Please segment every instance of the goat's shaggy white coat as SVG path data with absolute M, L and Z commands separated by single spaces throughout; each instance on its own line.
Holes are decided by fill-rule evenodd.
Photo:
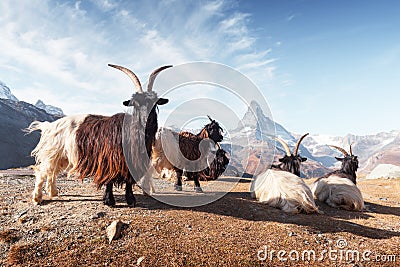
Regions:
M 341 177 L 336 175 L 332 175 L 326 178 L 321 178 L 313 183 L 310 187 L 314 197 L 318 200 L 322 202 L 326 202 L 329 206 L 337 208 L 341 208 L 347 210 L 361 211 L 361 210 L 365 209 L 364 204 L 363 198 L 361 192 L 358 188 L 353 182 L 346 178 Z
M 269 169 L 264 173 L 257 176 L 251 186 L 251 196 L 261 202 L 265 203 L 270 206 L 281 209 L 285 212 L 290 213 L 298 213 L 302 212 L 309 213 L 320 212 L 314 201 L 310 188 L 307 186 L 301 178 L 289 172 Z
M 68 175 L 69 177 L 78 162 L 78 152 L 75 138 L 78 127 L 88 115 L 72 115 L 74 116 L 63 117 L 54 122 L 32 122 L 30 126 L 26 129 L 29 133 L 37 130 L 41 130 L 41 137 L 39 142 L 31 154 L 36 160 L 35 177 L 36 175 L 35 186 L 32 196 L 34 204 L 39 204 L 42 199 L 42 189 L 44 181 L 47 177 L 46 186 L 46 190 L 49 196 L 53 197 L 58 195 L 58 191 L 56 185 L 56 179 L 58 174 L 64 170 L 69 170 Z

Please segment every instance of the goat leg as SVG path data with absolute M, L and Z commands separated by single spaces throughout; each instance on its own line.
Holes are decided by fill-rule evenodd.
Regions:
M 183 171 L 179 169 L 174 170 L 176 171 L 176 176 L 177 178 L 174 188 L 175 191 L 182 191 L 182 175 Z
M 203 191 L 200 185 L 199 178 L 199 177 L 198 173 L 191 173 L 190 175 L 192 176 L 194 183 L 194 189 L 196 193 L 202 193 Z
M 132 190 L 132 183 L 128 182 L 126 182 L 125 191 L 125 195 L 126 201 L 129 206 L 131 206 L 135 207 L 136 203 L 136 200 Z
M 115 204 L 115 200 L 113 194 L 113 183 L 111 182 L 107 184 L 106 187 L 103 197 L 103 203 L 108 206 L 114 206 Z

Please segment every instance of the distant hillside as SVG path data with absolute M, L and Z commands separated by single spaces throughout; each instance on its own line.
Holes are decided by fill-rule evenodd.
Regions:
M 299 149 L 299 153 L 308 160 L 301 165 L 302 177 L 317 177 L 321 176 L 335 168 L 339 168 L 340 164 L 335 158 L 336 155 L 342 157 L 340 152 L 327 145 L 336 145 L 349 150 L 349 144 L 353 144 L 353 153 L 358 156 L 360 164 L 358 174 L 363 175 L 367 174 L 379 164 L 391 164 L 400 166 L 400 131 L 392 131 L 388 133 L 380 133 L 375 135 L 357 136 L 349 134 L 343 137 L 316 135 L 311 134 L 304 139 Z M 286 154 L 280 143 L 276 143 L 271 139 L 275 135 L 285 140 L 292 149 L 294 147 L 298 139 L 303 133 L 296 134 L 288 131 L 280 124 L 273 121 L 269 117 L 265 116 L 257 102 L 253 101 L 236 129 L 230 131 L 231 140 L 224 140 L 224 149 L 231 149 L 227 143 L 233 144 L 233 149 L 234 153 L 231 159 L 231 165 L 240 172 L 244 172 L 252 174 L 256 171 L 256 167 L 260 165 L 258 172 L 263 171 L 270 167 L 272 154 L 275 162 Z M 261 154 L 261 147 L 265 150 Z
M 34 159 L 30 157 L 30 153 L 38 142 L 40 135 L 39 131 L 26 135 L 22 130 L 29 126 L 30 123 L 35 120 L 44 121 L 54 121 L 57 117 L 51 115 L 40 109 L 39 109 L 32 105 L 21 101 L 17 102 L 12 100 L 4 99 L 0 99 L 0 125 L 3 125 L 0 128 L 0 156 L 2 160 L 0 162 L 0 169 L 7 169 L 9 168 L 26 166 L 34 164 Z
M 270 167 L 272 163 L 276 163 L 279 159 L 285 155 L 285 151 L 280 143 L 276 143 L 272 138 L 276 135 L 285 140 L 292 149 L 296 144 L 297 140 L 300 136 L 294 136 L 281 125 L 275 122 L 265 115 L 256 101 L 252 101 L 248 110 L 236 129 L 230 131 L 231 140 L 227 141 L 233 145 L 233 153 L 230 164 L 241 173 L 257 174 L 264 171 Z M 321 176 L 330 170 L 320 163 L 317 158 L 312 155 L 302 144 L 299 149 L 300 154 L 308 159 L 301 167 L 302 177 L 312 177 Z M 223 147 L 229 149 L 229 147 L 226 143 Z
M 38 142 L 40 135 L 39 131 L 26 135 L 22 130 L 28 127 L 30 123 L 36 120 L 43 121 L 53 121 L 60 117 L 48 113 L 44 110 L 26 102 L 20 101 L 12 94 L 10 89 L 1 82 L 0 83 L 0 159 L 0 169 L 6 169 L 16 167 L 22 167 L 34 164 L 34 159 L 29 156 L 31 152 Z
M 42 100 L 38 100 L 35 105 L 37 107 L 44 110 L 49 114 L 57 116 L 64 116 L 64 114 L 61 108 L 50 105 L 46 105 Z
M 352 144 L 353 154 L 358 155 L 360 166 L 358 173 L 363 175 L 367 174 L 380 164 L 391 164 L 400 166 L 400 130 L 394 130 L 390 132 L 384 132 L 373 135 L 358 136 L 349 134 L 343 137 L 333 136 L 312 135 L 304 140 L 303 144 L 323 164 L 328 167 L 333 167 L 337 162 L 333 157 L 342 155 L 336 150 L 329 147 L 328 145 L 336 145 L 345 148 L 348 152 L 349 148 L 349 144 Z
M 4 83 L 0 81 L 0 99 L 9 99 L 14 101 L 18 101 L 18 100 L 11 92 L 10 88 L 4 84 Z

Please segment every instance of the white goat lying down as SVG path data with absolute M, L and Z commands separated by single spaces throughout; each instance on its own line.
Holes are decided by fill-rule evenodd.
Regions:
M 308 134 L 305 134 L 298 140 L 293 155 L 290 151 L 289 147 L 286 142 L 281 139 L 276 138 L 283 146 L 286 152 L 285 156 L 278 161 L 282 162 L 278 165 L 272 165 L 273 169 L 269 169 L 264 173 L 257 176 L 251 186 L 251 196 L 261 202 L 265 203 L 270 206 L 281 209 L 285 212 L 292 213 L 298 213 L 302 212 L 307 213 L 320 213 L 315 203 L 310 189 L 299 176 L 300 176 L 300 163 L 307 159 L 298 155 L 298 151 L 300 143 Z
M 344 154 L 344 158 L 335 158 L 343 163 L 341 169 L 328 174 L 318 179 L 311 185 L 311 189 L 315 198 L 322 202 L 326 203 L 330 206 L 347 210 L 359 211 L 365 209 L 363 198 L 361 192 L 356 185 L 356 172 L 358 168 L 358 158 L 352 154 L 351 144 L 350 147 L 350 155 L 342 148 L 335 146 L 330 146 L 337 149 Z

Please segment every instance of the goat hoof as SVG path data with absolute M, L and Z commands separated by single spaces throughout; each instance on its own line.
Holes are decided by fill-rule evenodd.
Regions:
M 36 205 L 40 205 L 42 201 L 42 198 L 38 196 L 34 196 L 32 199 L 33 204 Z
M 194 187 L 195 192 L 198 193 L 203 193 L 203 191 L 201 187 Z
M 133 198 L 129 198 L 127 199 L 126 200 L 126 201 L 129 207 L 130 206 L 135 207 L 136 205 L 136 200 Z
M 182 191 L 183 188 L 181 187 L 183 186 L 175 185 L 174 188 L 175 191 Z
M 104 199 L 103 202 L 105 205 L 110 206 L 110 207 L 115 206 L 115 199 Z

